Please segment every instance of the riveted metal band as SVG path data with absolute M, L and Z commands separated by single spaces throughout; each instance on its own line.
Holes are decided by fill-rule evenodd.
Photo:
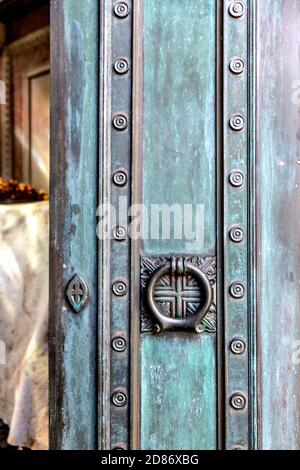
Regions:
M 121 224 L 113 228 L 113 238 L 111 242 L 111 280 L 112 284 L 111 301 L 111 323 L 110 327 L 111 343 L 111 362 L 110 366 L 111 376 L 111 393 L 110 448 L 119 447 L 119 443 L 124 443 L 125 449 L 130 447 L 129 405 L 130 401 L 130 311 L 129 307 L 130 275 L 129 267 L 130 251 L 130 241 L 127 237 L 127 226 L 128 220 L 117 221 Z M 111 203 L 118 209 L 120 195 L 127 197 L 128 205 L 130 204 L 130 185 L 126 183 L 131 177 L 131 107 L 132 73 L 131 69 L 132 59 L 132 0 L 114 2 L 111 10 L 112 33 L 110 75 L 111 73 L 112 107 L 112 122 L 111 147 L 112 151 L 111 192 Z M 112 261 L 118 259 L 118 264 Z
M 127 237 L 128 219 L 117 221 L 118 226 L 111 226 L 111 238 L 100 240 L 99 255 L 99 344 L 100 352 L 99 375 L 99 449 L 130 449 L 130 312 L 129 308 L 130 274 L 129 266 L 130 254 L 130 241 Z M 100 2 L 100 105 L 100 179 L 99 183 L 100 193 L 99 204 L 111 204 L 118 210 L 121 196 L 128 199 L 126 204 L 130 205 L 131 188 L 128 182 L 131 178 L 131 163 L 132 69 L 132 20 L 133 4 L 132 0 L 106 0 Z M 128 206 L 124 212 L 128 213 Z
M 224 276 L 224 344 L 225 364 L 224 399 L 223 404 L 225 408 L 224 439 L 226 449 L 241 448 L 249 449 L 253 447 L 252 410 L 248 402 L 249 393 L 251 389 L 250 380 L 250 357 L 251 349 L 248 344 L 251 327 L 250 302 L 251 298 L 250 245 L 249 229 L 250 211 L 249 192 L 251 177 L 248 170 L 251 166 L 251 158 L 249 142 L 251 138 L 249 120 L 251 105 L 250 96 L 251 84 L 249 64 L 251 64 L 251 33 L 254 5 L 252 0 L 235 1 L 225 0 L 223 4 L 223 36 L 224 40 L 223 57 L 223 138 L 224 145 L 223 178 L 223 221 L 224 225 L 223 242 Z

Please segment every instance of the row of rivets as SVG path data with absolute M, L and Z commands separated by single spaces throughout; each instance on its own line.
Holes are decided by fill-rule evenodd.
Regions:
M 241 411 L 245 409 L 247 405 L 247 400 L 246 395 L 242 392 L 239 391 L 232 394 L 229 401 L 231 407 L 237 411 Z M 241 113 L 233 113 L 229 119 L 229 126 L 232 131 L 237 132 L 243 131 L 246 125 L 246 121 L 245 116 Z M 233 188 L 240 188 L 245 184 L 246 178 L 245 174 L 240 169 L 235 169 L 230 172 L 229 177 L 229 182 Z M 241 75 L 245 69 L 245 63 L 243 58 L 234 56 L 229 62 L 229 69 L 232 74 L 237 75 Z M 229 237 L 231 241 L 238 244 L 244 241 L 245 237 L 245 229 L 239 225 L 235 225 L 229 229 Z M 229 6 L 229 13 L 234 19 L 241 18 L 245 13 L 246 9 L 244 3 L 241 1 L 232 1 Z M 240 282 L 233 282 L 229 288 L 230 296 L 237 300 L 243 299 L 245 295 L 245 286 Z M 242 355 L 246 350 L 246 345 L 245 341 L 239 338 L 234 338 L 230 344 L 230 350 L 233 355 Z M 238 450 L 244 450 L 243 446 L 237 445 L 232 448 Z
M 120 131 L 125 130 L 128 126 L 128 117 L 126 113 L 117 113 L 113 118 L 113 125 L 116 129 Z M 122 75 L 128 72 L 129 68 L 129 62 L 127 58 L 123 57 L 120 57 L 115 60 L 114 65 L 114 71 L 118 74 Z M 122 19 L 128 16 L 130 10 L 128 4 L 125 2 L 118 2 L 114 8 L 114 12 L 116 16 Z M 116 171 L 113 176 L 113 180 L 114 184 L 121 187 L 126 185 L 128 180 L 126 172 L 122 170 Z M 113 236 L 116 241 L 124 241 L 127 235 L 125 227 L 116 227 L 113 231 Z M 116 295 L 125 295 L 120 293 L 126 291 L 121 289 L 121 291 L 116 287 L 112 289 Z
M 114 406 L 118 408 L 122 408 L 126 406 L 128 401 L 127 390 L 124 388 L 116 388 L 111 395 L 111 401 Z M 116 113 L 112 119 L 112 125 L 116 131 L 121 132 L 126 130 L 129 125 L 129 119 L 128 114 L 122 111 Z M 126 335 L 121 332 L 116 334 L 111 341 L 111 346 L 114 351 L 119 354 L 127 350 L 127 344 Z M 130 68 L 130 64 L 128 58 L 120 56 L 113 62 L 113 70 L 116 74 L 121 76 L 127 74 Z M 123 1 L 115 3 L 113 10 L 114 15 L 121 20 L 125 19 L 130 14 L 130 8 L 127 2 Z M 122 188 L 127 185 L 128 181 L 127 172 L 123 169 L 118 169 L 113 173 L 112 180 L 115 186 Z M 120 297 L 124 297 L 128 291 L 127 280 L 118 279 L 112 285 L 112 291 L 115 296 Z M 121 226 L 116 226 L 113 230 L 113 237 L 116 242 L 121 242 L 127 239 L 127 232 L 125 228 Z M 126 450 L 127 446 L 124 442 L 114 445 L 113 450 Z

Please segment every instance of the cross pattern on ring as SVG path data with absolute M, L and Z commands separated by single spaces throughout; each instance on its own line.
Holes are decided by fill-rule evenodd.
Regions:
M 170 305 L 170 317 L 175 318 L 186 318 L 190 314 L 194 314 L 202 300 L 200 288 L 194 278 L 190 276 L 181 276 L 162 276 L 157 283 L 154 294 L 155 301 L 159 304 L 166 304 Z

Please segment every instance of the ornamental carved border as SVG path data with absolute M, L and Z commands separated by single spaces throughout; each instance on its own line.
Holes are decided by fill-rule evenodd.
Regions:
M 147 289 L 151 278 L 155 271 L 156 271 L 171 261 L 172 255 L 168 255 L 166 256 L 161 256 L 141 257 L 141 271 L 140 275 L 141 295 L 140 299 L 141 317 L 140 329 L 142 333 L 149 333 L 156 332 L 155 322 L 149 308 L 147 300 Z M 216 332 L 217 315 L 216 306 L 216 256 L 184 256 L 185 260 L 199 268 L 206 275 L 213 290 L 213 301 L 207 313 L 201 323 L 201 332 L 214 333 Z

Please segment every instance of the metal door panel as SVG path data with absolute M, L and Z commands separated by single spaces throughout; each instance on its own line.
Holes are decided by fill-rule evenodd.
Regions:
M 96 268 L 97 254 L 97 240 L 95 230 L 98 144 L 97 113 L 98 87 L 95 78 L 98 73 L 98 2 L 89 2 L 83 6 L 78 0 L 54 1 L 52 3 L 52 20 L 51 41 L 52 53 L 51 152 L 51 164 L 50 186 L 51 200 L 50 223 L 51 227 L 50 264 L 50 437 L 51 448 L 76 449 L 93 449 L 96 445 L 96 415 L 97 397 L 96 370 L 97 272 Z M 65 292 L 67 286 L 75 274 L 81 275 L 89 289 L 89 300 L 84 310 L 76 314 L 68 302 Z
M 216 254 L 216 69 L 216 2 L 212 0 L 201 1 L 194 0 L 166 1 L 151 0 L 143 2 L 142 17 L 142 37 L 134 39 L 143 43 L 143 101 L 142 110 L 143 116 L 141 164 L 142 201 L 149 209 L 152 204 L 176 204 L 183 209 L 185 204 L 191 204 L 195 215 L 196 204 L 203 204 L 204 222 L 204 240 L 192 241 L 185 238 L 176 241 L 172 232 L 169 240 L 147 238 L 142 241 L 141 254 L 145 256 L 176 253 Z M 216 393 L 216 333 L 195 334 L 170 332 L 159 336 L 152 333 L 142 333 L 141 341 L 141 447 L 147 449 L 201 449 L 216 449 L 217 398 Z
M 254 215 L 254 174 L 253 41 L 254 1 L 210 0 L 90 0 L 81 4 L 76 0 L 52 1 L 52 14 L 57 18 L 52 35 L 53 58 L 52 151 L 52 196 L 51 339 L 51 430 L 53 448 L 150 449 L 181 449 L 252 448 L 256 446 L 255 350 Z M 204 206 L 204 236 L 192 244 L 190 239 L 131 238 L 128 231 L 132 214 L 109 228 L 109 238 L 100 238 L 98 228 L 102 208 L 111 204 L 117 209 L 121 198 L 128 210 L 134 204 L 199 204 Z M 192 271 L 203 281 L 213 308 L 208 321 L 201 317 L 202 332 L 195 323 L 191 332 L 189 320 L 199 316 L 193 314 L 179 319 L 181 331 L 161 331 L 156 326 L 151 301 L 143 302 L 150 291 L 150 277 L 145 284 L 145 263 L 157 273 L 161 270 L 160 262 L 171 271 L 167 275 L 188 283 Z M 204 273 L 203 259 L 212 270 Z
M 274 1 L 268 0 L 263 2 L 257 2 L 257 163 L 257 189 L 258 193 L 257 236 L 258 269 L 257 273 L 258 311 L 258 350 L 260 445 L 263 449 L 299 449 L 300 443 L 299 434 L 300 408 L 299 389 L 300 385 L 299 362 L 299 347 L 300 329 L 299 312 L 300 292 L 299 288 L 300 270 L 299 239 L 300 228 L 299 215 L 300 168 L 299 129 L 300 124 L 299 105 L 299 78 L 300 62 L 299 53 L 300 5 L 298 0 L 286 0 Z

